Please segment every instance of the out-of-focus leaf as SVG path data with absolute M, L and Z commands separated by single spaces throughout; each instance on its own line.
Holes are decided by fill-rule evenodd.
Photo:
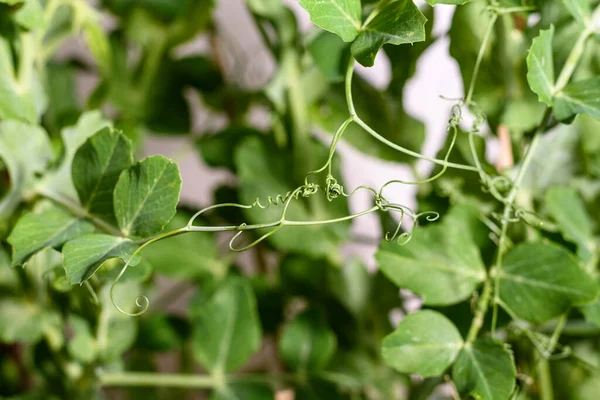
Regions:
M 325 30 L 336 34 L 342 38 L 345 42 L 352 42 L 357 36 L 361 28 L 361 4 L 360 0 L 301 0 L 300 3 L 309 13 L 313 23 Z
M 600 77 L 596 77 L 589 79 L 571 83 L 557 93 L 554 99 L 554 106 L 553 111 L 555 116 L 558 120 L 565 121 L 578 114 L 583 113 L 587 114 L 597 119 L 600 119 Z
M 22 299 L 12 299 L 6 298 L 0 301 L 0 340 L 6 343 L 22 342 L 24 343 L 33 344 L 42 339 L 43 335 L 50 330 L 60 331 L 62 323 L 60 315 L 56 310 L 43 308 L 39 305 Z
M 554 62 L 552 46 L 554 31 L 554 26 L 551 26 L 549 30 L 541 30 L 539 36 L 534 39 L 527 58 L 527 63 L 528 71 L 527 78 L 530 88 L 537 94 L 540 101 L 552 107 L 552 98 L 554 91 L 555 84 L 554 69 Z
M 310 42 L 308 49 L 319 71 L 326 77 L 329 82 L 338 82 L 344 80 L 344 75 L 348 60 L 348 53 L 349 45 L 343 41 L 337 36 L 328 32 L 322 32 Z

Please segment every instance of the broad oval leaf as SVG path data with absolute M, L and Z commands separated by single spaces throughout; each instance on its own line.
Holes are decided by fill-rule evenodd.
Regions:
M 436 223 L 423 228 L 415 228 L 411 241 L 401 247 L 395 242 L 386 242 L 382 243 L 376 256 L 380 268 L 385 275 L 400 287 L 406 288 L 423 297 L 424 303 L 428 305 L 449 305 L 457 303 L 468 298 L 485 279 L 486 275 L 485 268 L 478 249 L 468 228 L 459 218 L 445 219 L 443 223 Z
M 335 334 L 327 325 L 320 314 L 314 311 L 310 310 L 298 316 L 285 327 L 281 336 L 279 343 L 279 350 L 282 357 L 286 364 L 294 370 L 315 372 L 324 369 L 334 355 L 337 344 L 337 340 Z
M 555 95 L 553 111 L 555 117 L 561 121 L 565 121 L 581 113 L 587 114 L 597 119 L 600 119 L 600 77 L 596 77 L 585 80 L 571 83 L 561 90 Z
M 344 41 L 349 42 L 353 41 L 357 36 L 361 28 L 361 4 L 360 0 L 300 0 L 300 5 L 306 9 L 310 15 L 311 21 L 316 25 L 341 37 Z
M 463 396 L 470 395 L 481 400 L 504 400 L 509 399 L 515 385 L 516 377 L 516 370 L 512 354 L 504 344 L 488 339 L 480 339 L 471 344 L 466 344 L 452 368 L 452 377 L 458 391 Z
M 531 90 L 537 94 L 540 101 L 545 103 L 550 107 L 552 104 L 552 98 L 555 86 L 554 61 L 552 45 L 554 33 L 554 26 L 550 26 L 548 30 L 541 30 L 539 34 L 533 41 L 527 57 L 527 79 Z
M 351 52 L 358 62 L 364 66 L 369 67 L 374 65 L 375 56 L 381 47 L 385 44 L 390 44 L 397 45 L 425 41 L 425 24 L 428 20 L 421 12 L 412 0 L 399 0 L 390 3 L 383 7 L 375 17 L 367 25 L 363 27 L 360 33 L 351 46 Z
M 385 363 L 400 372 L 411 374 L 415 373 L 426 377 L 442 375 L 447 368 L 452 364 L 463 346 L 463 340 L 458 330 L 452 322 L 441 313 L 430 310 L 423 310 L 407 316 L 402 320 L 394 332 L 385 337 L 382 347 L 382 355 Z
M 109 222 L 115 222 L 113 203 L 113 191 L 121 172 L 133 164 L 132 146 L 130 140 L 116 130 L 106 127 L 89 138 L 77 151 L 73 159 L 71 170 L 73 182 L 78 194 L 81 203 L 87 211 Z
M 146 158 L 121 173 L 114 190 L 114 206 L 116 219 L 123 234 L 144 237 L 153 235 L 161 231 L 164 227 L 175 215 L 181 187 L 181 178 L 177 164 L 160 155 L 154 155 Z
M 557 245 L 548 243 L 530 243 L 520 245 L 511 250 L 505 257 L 502 269 L 498 272 L 500 281 L 499 295 L 503 306 L 509 308 L 517 317 L 534 322 L 542 322 L 553 318 L 565 312 L 573 305 L 582 304 L 594 300 L 598 293 L 598 284 L 578 264 L 576 259 L 565 249 Z
M 578 254 L 584 261 L 588 261 L 592 257 L 595 245 L 595 241 L 589 215 L 588 215 L 583 202 L 575 190 L 571 188 L 559 187 L 555 187 L 548 190 L 545 197 L 547 209 L 557 223 L 564 238 L 578 245 Z
M 7 168 L 11 183 L 9 191 L 0 200 L 0 220 L 10 216 L 23 197 L 23 192 L 31 187 L 35 178 L 35 174 L 43 171 L 52 157 L 51 145 L 47 134 L 42 128 L 11 120 L 0 121 L 0 158 Z
M 58 247 L 70 240 L 83 235 L 94 232 L 94 227 L 91 223 L 75 217 L 64 211 L 56 208 L 52 208 L 38 213 L 28 213 L 22 216 L 18 221 L 7 240 L 13 248 L 12 265 L 20 265 L 26 262 L 31 256 L 47 247 Z
M 211 371 L 230 372 L 236 370 L 244 364 L 252 354 L 259 350 L 261 342 L 262 333 L 256 306 L 256 300 L 251 288 L 247 281 L 241 278 L 230 278 L 215 292 L 211 298 L 200 306 L 200 310 L 192 320 L 193 328 L 193 352 L 198 362 L 205 368 Z
M 68 278 L 71 284 L 80 283 L 90 278 L 106 260 L 113 258 L 119 258 L 125 261 L 129 261 L 134 252 L 139 246 L 129 239 L 103 234 L 89 234 L 77 238 L 66 243 L 63 248 L 63 264 Z M 136 265 L 140 259 L 139 254 L 131 261 L 130 265 Z

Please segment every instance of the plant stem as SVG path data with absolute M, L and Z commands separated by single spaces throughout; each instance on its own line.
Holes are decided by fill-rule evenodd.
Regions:
M 490 20 L 482 41 L 474 68 L 471 79 L 467 96 L 466 95 L 465 102 L 467 105 L 471 103 L 472 98 L 476 81 L 484 54 L 492 34 L 494 26 L 498 18 L 498 14 L 494 12 Z
M 475 341 L 483 325 L 484 320 L 486 312 L 487 312 L 492 292 L 492 281 L 488 278 L 485 282 L 483 288 L 481 296 L 478 302 L 474 318 L 472 322 L 466 339 L 467 343 L 471 343 Z
M 139 372 L 125 372 L 121 373 L 103 373 L 99 375 L 99 381 L 101 386 L 139 386 L 195 388 L 213 388 L 216 384 L 212 377 L 207 375 L 185 374 L 168 374 Z
M 554 396 L 553 389 L 552 380 L 549 362 L 547 359 L 543 358 L 538 361 L 537 368 L 539 383 L 540 400 L 554 400 Z

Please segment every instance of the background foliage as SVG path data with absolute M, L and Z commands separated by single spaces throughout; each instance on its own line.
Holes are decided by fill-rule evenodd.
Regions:
M 597 0 L 430 0 L 420 8 L 410 0 L 300 0 L 317 29 L 302 35 L 292 11 L 279 0 L 247 0 L 246 6 L 277 66 L 274 75 L 260 88 L 245 87 L 226 68 L 222 39 L 213 19 L 213 0 L 161 1 L 104 0 L 93 6 L 78 0 L 0 0 L 0 397 L 14 399 L 191 398 L 267 400 L 290 389 L 296 399 L 595 399 L 600 388 L 598 253 L 600 146 L 600 7 Z M 460 66 L 465 96 L 457 101 L 449 118 L 447 140 L 436 160 L 422 155 L 425 127 L 403 109 L 403 90 L 423 52 L 438 39 L 432 34 L 433 8 L 439 4 L 457 4 L 450 32 L 450 53 Z M 214 205 L 197 212 L 179 200 L 181 178 L 177 164 L 163 156 L 138 157 L 148 135 L 177 135 L 209 166 L 230 171 L 237 179 L 213 192 Z M 344 188 L 335 151 L 340 139 L 368 155 L 413 166 L 420 159 L 434 163 L 434 171 L 411 182 L 394 180 L 379 188 Z M 360 239 L 350 235 L 350 220 L 371 213 L 380 215 L 382 240 L 376 256 L 378 268 L 370 272 L 360 260 L 344 258 L 341 246 Z M 193 132 L 190 93 L 200 95 L 203 105 L 226 121 L 218 132 Z M 378 52 L 389 59 L 392 77 L 382 90 L 353 74 L 355 62 L 372 67 Z M 386 186 L 419 184 L 417 210 L 387 200 Z M 371 208 L 351 214 L 346 200 L 357 190 L 371 195 Z M 179 55 L 181 46 L 200 36 L 208 39 L 207 51 Z M 487 143 L 499 141 L 502 163 L 492 166 L 486 156 Z M 84 96 L 76 90 L 81 76 L 92 77 L 96 86 Z M 62 50 L 75 39 L 85 48 L 84 54 L 65 55 Z M 191 287 L 194 294 L 185 308 L 170 306 Z M 252 122 L 257 109 L 270 119 L 267 127 Z M 166 292 L 159 289 L 164 278 L 179 282 Z M 330 145 L 312 136 L 317 131 L 328 133 Z M 423 302 L 420 310 L 409 307 L 417 295 Z M 232 254 L 248 249 L 246 261 Z

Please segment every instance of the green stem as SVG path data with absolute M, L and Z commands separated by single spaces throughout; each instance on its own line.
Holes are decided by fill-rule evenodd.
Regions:
M 468 93 L 466 97 L 465 102 L 467 105 L 471 104 L 473 94 L 476 81 L 483 58 L 485 54 L 486 49 L 492 34 L 494 26 L 498 18 L 498 14 L 494 12 L 490 20 L 482 41 L 474 68 L 469 86 Z
M 181 374 L 167 374 L 157 373 L 135 372 L 124 372 L 122 373 L 103 373 L 99 375 L 99 381 L 101 386 L 116 386 L 121 387 L 134 386 L 138 387 L 142 386 L 159 387 L 201 388 L 214 388 L 216 385 L 215 381 L 211 376 L 205 375 Z
M 475 315 L 470 327 L 467 337 L 467 343 L 471 343 L 475 341 L 483 325 L 486 312 L 487 312 L 492 292 L 492 283 L 489 278 L 485 281 L 481 296 L 477 304 Z
M 552 379 L 549 362 L 546 358 L 541 358 L 537 364 L 537 369 L 539 385 L 540 400 L 554 400 L 554 395 L 553 390 Z
M 554 94 L 560 92 L 569 82 L 584 52 L 586 40 L 595 32 L 591 23 L 579 36 L 565 63 L 556 83 L 554 90 Z

